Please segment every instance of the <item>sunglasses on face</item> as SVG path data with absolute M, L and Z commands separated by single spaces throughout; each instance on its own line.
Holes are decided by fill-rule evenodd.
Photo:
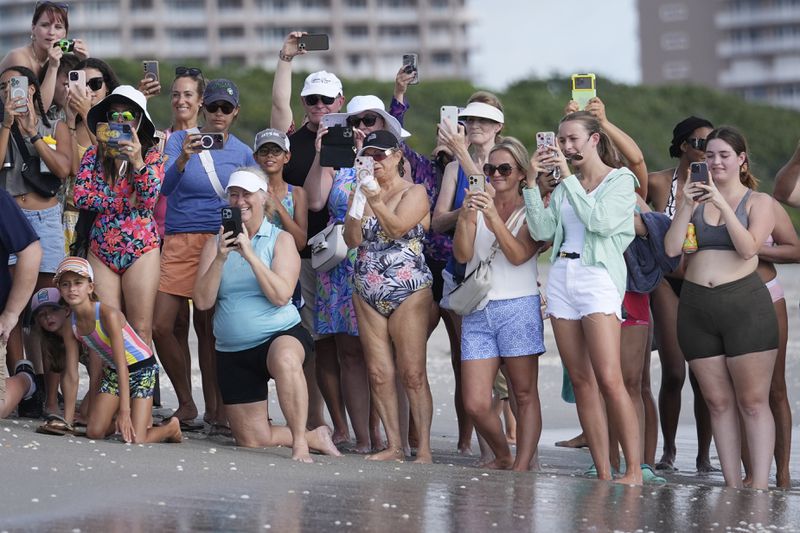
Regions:
M 34 11 L 38 10 L 41 7 L 53 6 L 62 10 L 68 12 L 69 8 L 69 4 L 61 2 L 43 1 L 38 1 L 35 5 Z
M 231 103 L 227 102 L 213 102 L 204 106 L 208 112 L 213 114 L 220 110 L 226 115 L 230 114 L 234 111 L 235 107 Z
M 700 151 L 704 151 L 706 147 L 707 143 L 707 139 L 703 138 L 689 138 L 685 141 L 693 148 Z
M 103 87 L 104 83 L 104 79 L 101 75 L 100 77 L 90 78 L 92 79 L 87 80 L 86 84 L 90 90 L 95 91 L 99 91 Z
M 178 66 L 175 70 L 175 76 L 178 77 L 188 76 L 191 77 L 202 77 L 202 72 L 200 68 L 182 66 Z
M 137 116 L 134 112 L 128 110 L 124 111 L 107 111 L 107 120 L 110 122 L 117 122 L 122 121 L 127 122 L 131 122 L 135 120 Z
M 515 168 L 511 164 L 505 163 L 497 166 L 487 163 L 483 165 L 483 171 L 485 175 L 490 177 L 493 176 L 496 171 L 502 176 L 506 177 L 510 176 Z
M 256 154 L 261 157 L 272 156 L 276 156 L 284 153 L 283 149 L 276 145 L 271 144 L 266 146 L 259 148 Z
M 375 125 L 379 115 L 370 114 L 362 117 L 352 116 L 347 118 L 347 122 L 349 126 L 357 129 L 362 122 L 365 127 L 371 127 Z
M 387 149 L 380 151 L 372 151 L 364 152 L 363 155 L 367 157 L 371 157 L 375 162 L 380 162 L 384 160 L 393 154 L 394 149 Z
M 322 95 L 313 94 L 303 97 L 306 105 L 311 106 L 315 106 L 321 100 L 324 105 L 329 105 L 333 104 L 336 98 Z

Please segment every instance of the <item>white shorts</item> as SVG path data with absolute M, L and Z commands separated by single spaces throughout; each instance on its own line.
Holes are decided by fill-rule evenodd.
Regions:
M 606 269 L 598 266 L 584 266 L 579 259 L 558 258 L 549 271 L 546 289 L 547 303 L 547 312 L 551 317 L 572 320 L 578 320 L 585 316 L 595 313 L 614 314 L 622 321 L 622 300 L 616 287 Z

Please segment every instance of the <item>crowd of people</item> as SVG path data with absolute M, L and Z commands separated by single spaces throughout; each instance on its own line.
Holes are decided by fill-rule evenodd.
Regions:
M 304 116 L 292 116 L 292 66 L 306 51 L 298 44 L 303 32 L 289 33 L 279 54 L 272 91 L 272 112 L 251 145 L 230 132 L 242 109 L 238 87 L 228 79 L 207 80 L 197 67 L 177 67 L 172 83 L 148 77 L 125 84 L 78 39 L 70 53 L 53 44 L 69 35 L 66 5 L 44 1 L 36 4 L 29 44 L 10 51 L 0 63 L 2 185 L 0 196 L 0 416 L 46 417 L 37 431 L 54 435 L 75 434 L 81 425 L 90 439 L 119 433 L 125 442 L 180 442 L 186 430 L 228 435 L 244 447 L 288 446 L 297 461 L 311 462 L 311 451 L 336 456 L 347 450 L 377 460 L 433 462 L 430 433 L 433 409 L 426 367 L 426 340 L 442 319 L 452 348 L 459 453 L 470 454 L 476 429 L 483 468 L 535 470 L 543 419 L 538 390 L 538 357 L 546 352 L 544 328 L 549 319 L 564 368 L 564 399 L 575 403 L 583 433 L 558 445 L 589 448 L 593 462 L 586 475 L 631 484 L 666 481 L 656 473 L 674 470 L 680 398 L 688 364 L 698 431 L 697 470 L 709 471 L 712 434 L 726 485 L 767 489 L 774 456 L 777 487 L 790 488 L 791 413 L 785 383 L 787 311 L 774 263 L 800 262 L 800 241 L 781 202 L 800 206 L 800 148 L 778 175 L 774 197 L 758 191 L 743 133 L 692 115 L 676 124 L 669 150 L 677 167 L 650 174 L 636 141 L 609 120 L 601 99 L 567 103 L 552 140 L 532 147 L 502 133 L 508 118 L 498 97 L 480 90 L 467 101 L 455 121 L 436 124 L 436 147 L 430 157 L 410 149 L 404 124 L 414 68 L 400 68 L 389 107 L 375 95 L 346 96 L 339 77 L 323 70 L 308 75 L 298 95 Z M 344 126 L 359 161 L 343 168 L 324 164 L 325 138 Z M 172 416 L 154 421 L 160 363 L 179 402 Z M 205 410 L 201 418 L 192 393 L 189 329 L 194 326 Z M 148 100 L 166 92 L 172 101 L 172 124 L 159 131 L 148 113 Z M 314 262 L 321 236 L 334 248 L 338 237 L 347 251 L 323 268 Z M 653 335 L 663 369 L 657 411 L 649 375 Z M 286 425 L 273 424 L 267 405 L 271 378 Z M 546 284 L 539 279 L 538 257 L 551 249 Z M 89 391 L 78 401 L 80 365 L 89 373 Z M 692 165 L 706 163 L 706 179 L 693 179 Z M 71 84 L 72 72 L 80 72 L 86 87 Z M 664 455 L 655 458 L 660 423 Z

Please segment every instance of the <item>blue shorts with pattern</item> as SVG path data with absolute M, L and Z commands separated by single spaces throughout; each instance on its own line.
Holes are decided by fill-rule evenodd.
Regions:
M 545 352 L 543 320 L 541 316 L 539 295 L 511 299 L 489 301 L 485 308 L 465 316 L 462 323 L 461 361 L 487 359 L 501 357 L 514 357 L 530 355 L 539 355 Z
M 129 371 L 129 380 L 130 398 L 150 398 L 154 396 L 156 380 L 159 371 L 159 367 L 156 363 L 135 370 Z M 104 365 L 99 392 L 119 396 L 119 390 L 118 375 L 115 369 Z

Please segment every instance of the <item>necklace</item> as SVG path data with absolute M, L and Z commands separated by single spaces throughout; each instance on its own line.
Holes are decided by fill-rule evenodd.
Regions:
M 44 66 L 47 62 L 49 58 L 45 58 L 45 60 L 43 61 L 39 60 L 36 54 L 33 41 L 30 44 L 30 54 L 32 58 L 34 61 L 34 63 L 38 65 L 40 69 L 44 67 Z

